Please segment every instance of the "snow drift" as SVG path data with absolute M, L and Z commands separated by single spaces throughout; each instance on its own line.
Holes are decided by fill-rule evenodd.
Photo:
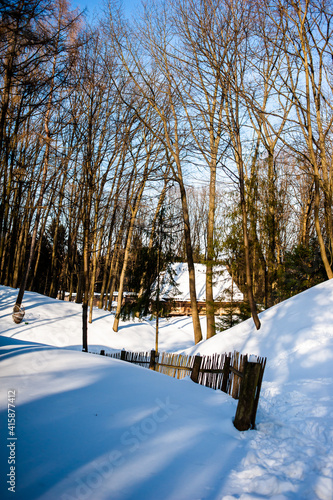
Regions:
M 231 424 L 238 403 L 223 393 L 196 385 L 187 379 L 181 381 L 126 363 L 76 351 L 81 349 L 81 307 L 29 293 L 25 297 L 26 316 L 24 324 L 14 325 L 10 316 L 17 291 L 0 286 L 0 353 L 1 498 L 56 500 L 90 499 L 165 500 L 233 500 L 282 499 L 333 500 L 333 390 L 332 386 L 333 328 L 333 279 L 261 313 L 262 328 L 257 333 L 250 320 L 193 347 L 193 332 L 189 318 L 179 318 L 162 322 L 160 332 L 161 350 L 207 354 L 237 349 L 243 353 L 263 355 L 268 357 L 257 417 L 257 430 L 240 433 Z M 117 334 L 112 331 L 112 315 L 96 310 L 93 324 L 89 326 L 89 346 L 95 350 L 104 349 L 151 350 L 155 340 L 153 322 L 124 322 Z M 9 463 L 7 390 L 16 390 L 15 496 L 8 489 Z

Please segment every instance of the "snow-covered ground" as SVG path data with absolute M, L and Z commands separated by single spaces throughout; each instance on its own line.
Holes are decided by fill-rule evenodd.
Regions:
M 194 384 L 188 379 L 179 381 L 134 365 L 104 357 L 81 352 L 81 309 L 79 305 L 57 301 L 27 292 L 24 301 L 26 315 L 23 323 L 15 326 L 10 315 L 17 291 L 0 286 L 0 475 L 0 498 L 59 500 L 235 500 L 266 499 L 333 500 L 333 279 L 261 313 L 262 328 L 257 333 L 250 320 L 193 347 L 193 332 L 190 317 L 162 321 L 159 333 L 161 351 L 213 353 L 233 350 L 267 356 L 268 360 L 258 409 L 256 430 L 238 433 L 232 423 L 238 402 L 223 393 Z M 97 309 L 88 334 L 89 348 L 94 351 L 122 349 L 148 351 L 155 346 L 154 322 L 122 322 L 118 334 L 112 331 L 113 316 Z M 16 391 L 10 401 L 15 407 L 15 436 L 9 436 L 7 399 L 8 391 Z M 8 491 L 11 470 L 15 493 Z

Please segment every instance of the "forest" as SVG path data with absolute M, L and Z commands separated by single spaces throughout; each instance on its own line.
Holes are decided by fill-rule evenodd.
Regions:
M 106 0 L 99 17 L 90 21 L 66 0 L 3 0 L 0 6 L 0 179 L 0 284 L 20 289 L 15 306 L 20 309 L 25 289 L 63 299 L 66 292 L 83 306 L 88 321 L 92 321 L 94 293 L 100 294 L 99 307 L 110 309 L 114 290 L 137 292 L 136 314 L 146 309 L 149 292 L 158 272 L 172 262 L 187 262 L 195 343 L 202 338 L 196 299 L 194 263 L 206 264 L 207 338 L 216 334 L 213 293 L 214 266 L 224 264 L 245 296 L 248 313 L 260 329 L 258 312 L 333 276 L 333 227 L 332 212 L 333 178 L 332 154 L 333 90 L 333 1 L 327 0 L 148 0 L 132 18 L 126 17 L 119 1 Z M 117 308 L 114 329 L 117 329 L 121 311 Z

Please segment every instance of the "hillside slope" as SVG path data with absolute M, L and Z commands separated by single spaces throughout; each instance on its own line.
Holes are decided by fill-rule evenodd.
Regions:
M 227 352 L 236 350 L 242 353 L 255 354 L 268 357 L 268 363 L 265 375 L 265 380 L 283 383 L 305 378 L 314 378 L 330 376 L 333 369 L 333 352 L 332 348 L 333 332 L 333 279 L 316 286 L 265 311 L 260 314 L 261 326 L 260 330 L 256 331 L 252 318 L 224 332 L 219 333 L 212 338 L 186 350 L 187 353 L 211 354 L 217 352 Z
M 240 433 L 231 424 L 238 403 L 221 392 L 198 386 L 186 379 L 181 381 L 118 361 L 76 351 L 81 349 L 81 307 L 29 293 L 25 295 L 26 318 L 22 325 L 13 325 L 11 311 L 16 291 L 0 286 L 0 424 L 2 440 L 0 444 L 0 498 L 14 498 L 7 485 L 8 459 L 7 390 L 16 390 L 16 498 L 20 500 L 232 500 L 333 500 L 333 279 L 261 313 L 262 329 L 257 332 L 250 320 L 194 347 L 190 318 L 163 321 L 160 331 L 162 350 L 208 353 L 235 350 L 268 357 L 257 417 L 257 430 Z M 154 322 L 123 322 L 118 334 L 112 333 L 112 315 L 96 310 L 93 323 L 88 328 L 91 348 L 148 350 L 155 345 Z

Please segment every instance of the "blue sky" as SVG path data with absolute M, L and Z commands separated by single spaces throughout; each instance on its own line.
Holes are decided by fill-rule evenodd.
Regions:
M 88 16 L 93 15 L 95 11 L 97 14 L 103 6 L 103 0 L 71 0 L 71 4 L 73 8 L 78 7 L 83 10 L 84 8 L 88 8 Z M 140 0 L 123 0 L 123 4 L 126 15 L 133 13 L 136 7 L 140 2 Z

